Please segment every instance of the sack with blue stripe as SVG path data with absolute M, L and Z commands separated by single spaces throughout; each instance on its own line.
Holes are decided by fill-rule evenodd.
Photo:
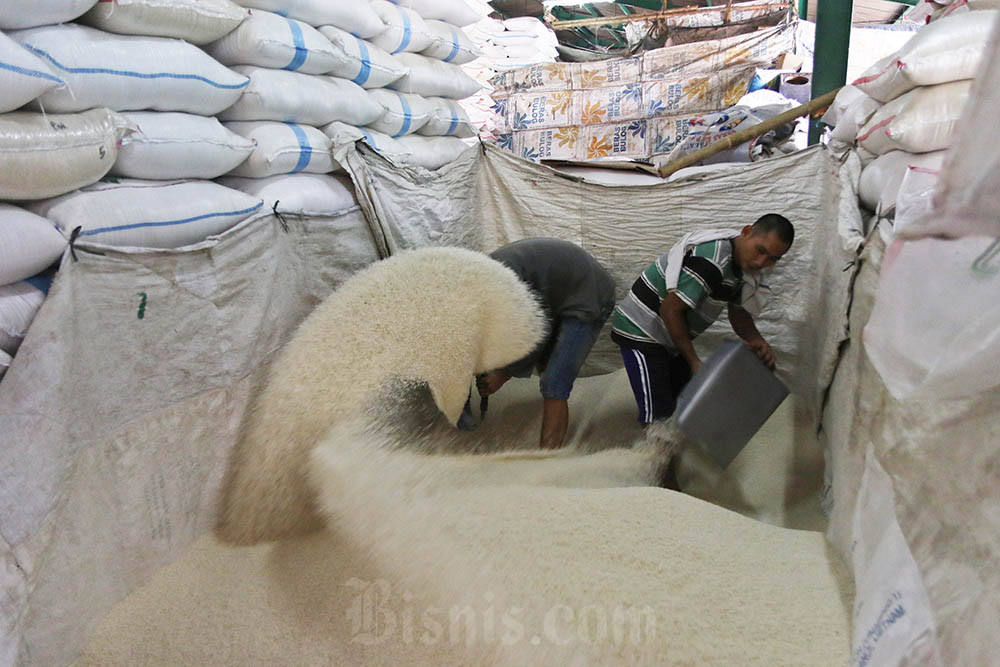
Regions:
M 371 7 L 387 27 L 382 33 L 369 39 L 369 41 L 389 53 L 394 55 L 405 52 L 419 52 L 428 48 L 433 41 L 433 37 L 423 19 L 416 12 L 393 4 L 385 0 L 372 0 Z
M 229 176 L 218 180 L 221 184 L 253 196 L 262 199 L 265 211 L 273 211 L 276 207 L 279 213 L 287 215 L 329 217 L 340 215 L 359 208 L 350 178 L 344 175 L 314 174 L 301 173 L 280 175 L 259 179 Z
M 0 92 L 0 113 L 17 109 L 47 92 L 65 84 L 42 60 L 32 54 L 6 35 L 0 32 Z
M 81 228 L 76 243 L 149 248 L 177 248 L 201 242 L 211 236 L 220 234 L 262 210 L 261 200 L 210 181 L 199 180 L 181 181 L 153 181 L 120 179 L 95 184 L 63 196 L 29 204 L 27 208 L 52 220 L 67 238 L 71 236 L 76 228 Z
M 367 89 L 382 88 L 405 75 L 409 71 L 395 57 L 371 43 L 333 26 L 321 26 L 319 30 L 343 56 L 340 62 L 328 74 L 349 80 Z
M 462 99 L 472 96 L 482 89 L 482 85 L 463 71 L 460 67 L 418 54 L 406 54 L 396 56 L 409 70 L 408 74 L 386 87 L 393 89 L 426 97 L 443 97 L 453 99 Z
M 0 30 L 10 30 L 62 23 L 74 20 L 89 10 L 96 4 L 97 0 L 1 0 L 0 5 Z
M 264 11 L 254 11 L 252 15 L 235 30 L 224 37 L 206 46 L 205 50 L 224 65 L 249 65 L 300 72 L 306 74 L 321 74 L 331 71 L 342 58 L 328 41 L 314 28 L 305 23 Z
M 385 30 L 385 25 L 374 11 L 369 7 L 367 2 L 356 0 L 238 0 L 242 6 L 265 10 L 302 21 L 315 27 L 326 26 L 334 26 L 362 38 L 371 38 Z
M 49 113 L 66 113 L 104 107 L 118 111 L 139 110 L 179 111 L 204 115 L 213 115 L 233 104 L 240 95 L 247 82 L 246 78 L 223 66 L 197 47 L 180 40 L 166 38 L 117 35 L 75 24 L 65 24 L 14 31 L 10 36 L 46 63 L 52 72 L 65 81 L 67 85 L 47 92 L 31 103 L 32 108 L 41 109 Z
M 371 99 L 364 89 L 349 81 L 328 76 L 308 75 L 294 72 L 249 66 L 236 66 L 234 70 L 250 78 L 250 83 L 241 98 L 233 106 L 219 114 L 219 118 L 226 121 L 249 120 L 262 120 L 285 121 L 317 126 L 337 120 L 363 125 L 376 120 L 382 113 L 381 105 Z
M 333 122 L 321 128 L 324 133 L 332 139 L 334 154 L 337 155 L 338 147 L 362 141 L 380 154 L 400 163 L 405 163 L 410 154 L 397 140 L 388 135 L 368 127 L 357 127 L 340 122 Z
M 100 2 L 80 18 L 80 22 L 104 31 L 122 34 L 168 37 L 182 39 L 192 44 L 203 45 L 218 39 L 232 31 L 249 16 L 249 11 L 228 0 L 117 0 Z
M 384 112 L 378 120 L 367 126 L 395 138 L 414 133 L 422 127 L 430 117 L 433 107 L 421 96 L 384 89 L 369 91 L 370 96 L 382 105 Z
M 128 135 L 122 140 L 117 159 L 110 173 L 121 177 L 156 180 L 165 180 L 186 178 L 212 179 L 230 171 L 246 159 L 254 148 L 253 142 L 224 128 L 216 118 L 172 112 L 130 112 L 122 115 L 137 127 L 138 131 Z
M 427 137 L 416 135 L 409 135 L 398 139 L 401 146 L 411 154 L 406 163 L 415 166 L 419 166 L 431 171 L 437 170 L 455 160 L 467 150 L 471 149 L 471 145 L 456 137 Z
M 427 122 L 418 130 L 418 134 L 426 136 L 440 136 L 471 137 L 476 136 L 477 132 L 466 111 L 459 103 L 453 100 L 444 98 L 427 98 L 427 102 L 433 106 L 433 110 Z
M 488 9 L 483 13 L 478 12 L 465 0 L 390 0 L 395 4 L 411 9 L 425 19 L 437 19 L 458 26 L 466 26 L 479 21 L 486 17 Z
M 109 171 L 116 160 L 119 142 L 126 133 L 133 131 L 125 117 L 106 109 L 95 109 L 77 114 L 45 114 L 30 112 L 12 112 L 0 115 L 0 193 L 0 199 L 15 200 L 30 200 L 57 196 L 97 181 Z
M 67 240 L 56 228 L 52 222 L 27 210 L 8 204 L 0 202 L 0 286 L 24 280 L 39 273 L 49 267 L 59 259 L 67 245 Z
M 464 31 L 460 28 L 445 22 L 436 20 L 426 20 L 425 22 L 433 40 L 430 46 L 421 52 L 422 55 L 456 65 L 466 64 L 482 56 L 484 52 L 475 45 Z
M 329 137 L 315 127 L 300 124 L 265 121 L 241 121 L 225 123 L 225 127 L 255 142 L 256 146 L 248 159 L 231 171 L 229 175 L 258 178 L 281 174 L 305 172 L 310 173 L 328 173 L 342 168 L 333 158 L 331 152 L 332 145 Z
M 11 284 L 0 286 L 0 351 L 8 355 L 15 355 L 29 329 L 30 325 L 46 297 L 50 278 L 40 276 L 34 279 L 21 281 Z

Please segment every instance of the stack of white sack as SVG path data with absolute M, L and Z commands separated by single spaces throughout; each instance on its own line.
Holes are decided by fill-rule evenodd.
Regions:
M 11 204 L 0 203 L 0 379 L 5 374 L 47 292 L 50 278 L 46 272 L 61 256 L 68 242 L 51 221 Z
M 79 3 L 71 16 L 55 11 L 76 3 L 33 3 L 17 0 L 0 9 L 0 25 L 10 30 L 1 44 L 16 46 L 42 64 L 29 68 L 35 80 L 54 84 L 24 103 L 24 109 L 0 115 L 0 155 L 7 167 L 0 178 L 0 199 L 30 201 L 29 210 L 51 217 L 50 228 L 64 240 L 131 246 L 174 247 L 198 242 L 243 220 L 260 205 L 237 192 L 204 196 L 220 187 L 206 180 L 175 184 L 162 179 L 210 179 L 230 170 L 249 156 L 251 143 L 224 129 L 214 117 L 241 97 L 249 78 L 224 66 L 196 45 L 219 39 L 239 26 L 250 13 L 228 0 L 134 0 L 111 3 Z M 95 190 L 115 189 L 114 196 L 91 205 Z M 122 179 L 115 185 L 98 183 L 109 173 Z M 134 185 L 130 179 L 159 179 Z M 154 192 L 159 199 L 151 206 L 150 197 Z M 74 19 L 79 22 L 51 24 Z
M 836 152 L 857 151 L 864 166 L 858 191 L 862 204 L 882 218 L 893 218 L 896 210 L 911 205 L 899 200 L 899 193 L 908 173 L 915 170 L 924 175 L 941 167 L 944 151 L 952 142 L 989 38 L 1000 11 L 953 12 L 925 26 L 898 52 L 879 61 L 841 91 L 824 120 L 835 126 L 830 136 L 830 148 Z

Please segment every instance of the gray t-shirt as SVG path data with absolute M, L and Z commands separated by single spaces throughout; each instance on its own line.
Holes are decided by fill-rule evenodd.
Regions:
M 491 256 L 513 270 L 537 295 L 545 310 L 550 329 L 549 336 L 530 355 L 505 368 L 512 376 L 529 377 L 535 366 L 545 366 L 561 320 L 571 318 L 587 323 L 604 321 L 615 307 L 615 283 L 611 275 L 586 251 L 570 242 L 552 238 L 530 238 L 517 241 L 494 251 Z
M 513 270 L 539 297 L 551 322 L 564 318 L 572 318 L 585 322 L 592 322 L 608 314 L 615 304 L 615 283 L 610 274 L 585 250 L 570 242 L 553 238 L 529 238 L 517 241 L 494 251 L 491 256 Z

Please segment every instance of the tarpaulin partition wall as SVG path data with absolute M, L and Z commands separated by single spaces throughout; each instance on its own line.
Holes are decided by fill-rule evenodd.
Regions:
M 680 182 L 649 186 L 604 186 L 561 175 L 550 168 L 525 161 L 489 145 L 472 148 L 456 162 L 432 174 L 401 169 L 364 148 L 345 157 L 362 201 L 390 252 L 409 247 L 457 244 L 488 251 L 519 238 L 551 235 L 581 244 L 608 268 L 617 281 L 619 297 L 648 263 L 692 229 L 739 228 L 767 212 L 782 212 L 795 222 L 797 233 L 794 251 L 768 276 L 773 290 L 772 304 L 759 321 L 760 328 L 779 352 L 782 368 L 790 376 L 815 421 L 822 394 L 829 381 L 839 342 L 847 335 L 845 317 L 852 262 L 862 239 L 854 185 L 860 167 L 855 158 L 841 166 L 817 148 L 782 158 L 756 163 L 696 182 Z M 621 366 L 618 350 L 606 335 L 600 337 L 588 360 L 589 373 L 611 372 Z M 727 330 L 721 324 L 711 331 L 719 334 Z
M 331 217 L 263 216 L 247 221 L 217 238 L 177 250 L 144 250 L 77 244 L 74 258 L 67 253 L 51 290 L 0 389 L 0 539 L 0 664 L 63 665 L 71 662 L 110 606 L 147 581 L 154 571 L 176 559 L 213 524 L 218 487 L 249 400 L 262 379 L 262 369 L 298 322 L 348 275 L 379 258 L 372 237 L 357 205 Z

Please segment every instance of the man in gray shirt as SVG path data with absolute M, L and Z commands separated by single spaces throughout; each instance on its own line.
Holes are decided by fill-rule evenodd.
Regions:
M 491 256 L 513 270 L 534 292 L 543 306 L 549 323 L 549 335 L 528 356 L 504 368 L 487 373 L 477 379 L 478 392 L 485 397 L 497 392 L 510 377 L 529 377 L 536 368 L 540 371 L 540 387 L 543 398 L 543 416 L 540 442 L 541 448 L 557 448 L 562 445 L 568 426 L 568 399 L 576 377 L 605 322 L 615 306 L 615 283 L 610 274 L 586 251 L 570 242 L 552 238 L 531 238 L 517 241 L 494 251 Z

